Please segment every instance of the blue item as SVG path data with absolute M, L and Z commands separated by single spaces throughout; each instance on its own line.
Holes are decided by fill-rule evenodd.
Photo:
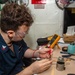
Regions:
M 74 44 L 70 44 L 69 46 L 68 44 L 68 53 L 73 54 L 75 54 L 75 45 Z

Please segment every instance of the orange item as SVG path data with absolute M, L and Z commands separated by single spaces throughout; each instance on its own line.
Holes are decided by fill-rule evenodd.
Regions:
M 57 43 L 59 41 L 60 37 L 60 36 L 56 34 L 55 33 L 49 42 L 48 41 L 47 47 L 53 48 Z

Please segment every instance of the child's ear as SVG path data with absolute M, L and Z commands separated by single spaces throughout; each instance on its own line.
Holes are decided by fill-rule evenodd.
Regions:
M 7 30 L 7 33 L 9 37 L 13 37 L 13 36 L 15 32 L 13 30 L 9 30 L 8 32 Z

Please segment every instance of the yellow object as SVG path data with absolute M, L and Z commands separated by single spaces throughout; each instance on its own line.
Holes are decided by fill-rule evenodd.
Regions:
M 47 46 L 51 48 L 52 48 L 56 45 L 60 38 L 60 36 L 56 34 L 54 34 L 50 40 Z
M 56 74 L 54 72 L 54 67 L 52 67 L 51 75 L 52 75 Z
M 59 45 L 57 43 L 56 46 L 59 48 L 57 49 L 61 49 Z
M 50 36 L 46 39 L 49 40 L 53 39 L 52 38 L 52 36 Z

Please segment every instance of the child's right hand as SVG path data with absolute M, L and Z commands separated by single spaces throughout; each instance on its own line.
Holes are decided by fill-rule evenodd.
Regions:
M 37 74 L 42 72 L 50 68 L 52 61 L 52 60 L 47 59 L 43 59 L 39 61 L 36 61 L 29 66 L 31 69 L 33 73 L 33 74 Z

